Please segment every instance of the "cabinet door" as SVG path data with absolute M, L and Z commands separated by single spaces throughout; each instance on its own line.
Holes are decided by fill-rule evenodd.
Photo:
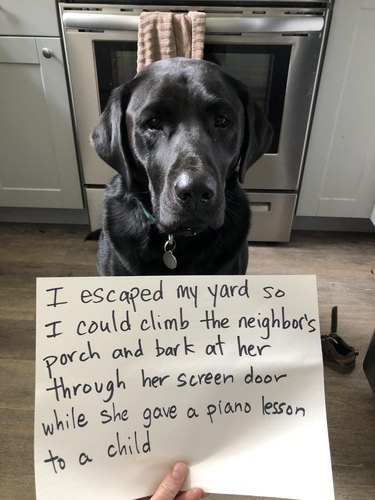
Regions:
M 356 2 L 335 2 L 333 16 L 307 155 L 304 174 L 298 206 L 297 215 L 370 218 L 375 200 L 375 62 L 374 54 L 375 40 L 375 0 L 361 0 Z
M 32 38 L 0 37 L 0 152 L 0 205 L 11 207 L 68 208 L 83 208 L 82 199 L 65 76 L 59 38 Z M 42 56 L 43 48 L 51 52 L 44 51 L 48 57 Z
M 59 36 L 58 24 L 57 20 L 55 0 L 0 0 L 0 35 L 23 36 Z

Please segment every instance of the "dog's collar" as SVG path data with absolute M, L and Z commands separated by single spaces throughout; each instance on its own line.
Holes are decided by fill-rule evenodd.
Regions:
M 138 200 L 138 202 L 143 211 L 144 214 L 147 218 L 152 224 L 156 224 L 157 222 L 157 221 L 153 215 L 146 209 L 142 202 Z
M 172 236 L 187 236 L 189 237 L 196 236 L 196 233 L 190 228 L 185 228 L 187 229 L 182 229 L 174 232 Z M 142 202 L 138 200 L 138 202 L 144 214 L 151 223 L 151 224 L 155 225 L 157 224 L 157 220 L 145 207 Z
M 172 234 L 168 234 L 168 238 L 164 246 L 163 261 L 166 267 L 172 270 L 177 267 L 177 260 L 173 252 L 176 247 L 176 242 L 174 238 L 176 236 L 195 236 L 196 234 L 191 228 L 185 228 L 187 229 L 177 231 Z M 142 202 L 138 201 L 144 214 L 151 223 L 151 224 L 155 225 L 157 224 L 157 220 L 145 207 Z

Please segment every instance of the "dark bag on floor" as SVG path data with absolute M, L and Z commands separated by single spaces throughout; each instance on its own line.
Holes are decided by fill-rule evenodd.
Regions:
M 364 372 L 375 395 L 375 329 L 374 331 L 367 352 L 364 359 L 363 366 Z

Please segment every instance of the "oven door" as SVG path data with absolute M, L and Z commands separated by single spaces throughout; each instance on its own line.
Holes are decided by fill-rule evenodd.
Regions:
M 207 13 L 207 32 L 205 44 L 205 58 L 219 64 L 226 71 L 249 87 L 254 96 L 264 108 L 274 129 L 274 140 L 268 152 L 250 170 L 245 182 L 245 188 L 258 189 L 276 189 L 297 190 L 307 127 L 320 52 L 323 23 L 321 18 L 300 19 L 300 29 L 311 29 L 309 33 L 299 32 L 298 21 L 289 28 L 284 16 L 274 17 L 269 32 L 245 32 L 240 18 L 213 18 Z M 137 34 L 136 30 L 137 16 L 126 16 L 133 19 L 135 30 L 87 30 L 84 15 L 77 16 L 76 29 L 70 27 L 73 14 L 64 17 L 68 27 L 65 31 L 65 40 L 78 134 L 82 157 L 85 184 L 105 184 L 114 172 L 102 165 L 89 145 L 88 138 L 113 88 L 133 78 L 136 73 L 136 48 Z M 122 16 L 89 15 L 93 27 L 111 25 L 105 18 Z M 233 31 L 226 35 L 212 33 L 216 30 Z M 95 18 L 105 20 L 100 24 L 95 24 Z M 291 34 L 290 29 L 296 31 Z

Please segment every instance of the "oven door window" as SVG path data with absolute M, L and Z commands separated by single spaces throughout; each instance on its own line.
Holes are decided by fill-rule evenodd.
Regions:
M 241 81 L 250 89 L 252 95 L 265 112 L 274 130 L 273 142 L 267 152 L 276 154 L 278 150 L 286 89 L 291 50 L 291 45 L 237 45 L 205 44 L 205 59 L 214 62 L 223 68 L 228 74 Z
M 278 150 L 289 66 L 291 54 L 291 45 L 260 45 L 214 44 L 208 43 L 205 47 L 205 59 L 214 62 L 223 68 L 228 74 L 241 81 L 250 89 L 253 96 L 265 111 L 274 129 L 273 141 L 269 149 L 269 153 L 276 154 Z M 113 89 L 122 84 L 132 79 L 136 73 L 136 54 L 137 46 L 136 42 L 94 41 L 94 46 L 101 111 L 103 110 Z
M 114 88 L 133 79 L 136 73 L 137 59 L 137 42 L 132 42 L 93 41 L 97 74 L 97 78 L 99 93 L 100 107 L 102 112 L 107 102 L 111 93 Z

